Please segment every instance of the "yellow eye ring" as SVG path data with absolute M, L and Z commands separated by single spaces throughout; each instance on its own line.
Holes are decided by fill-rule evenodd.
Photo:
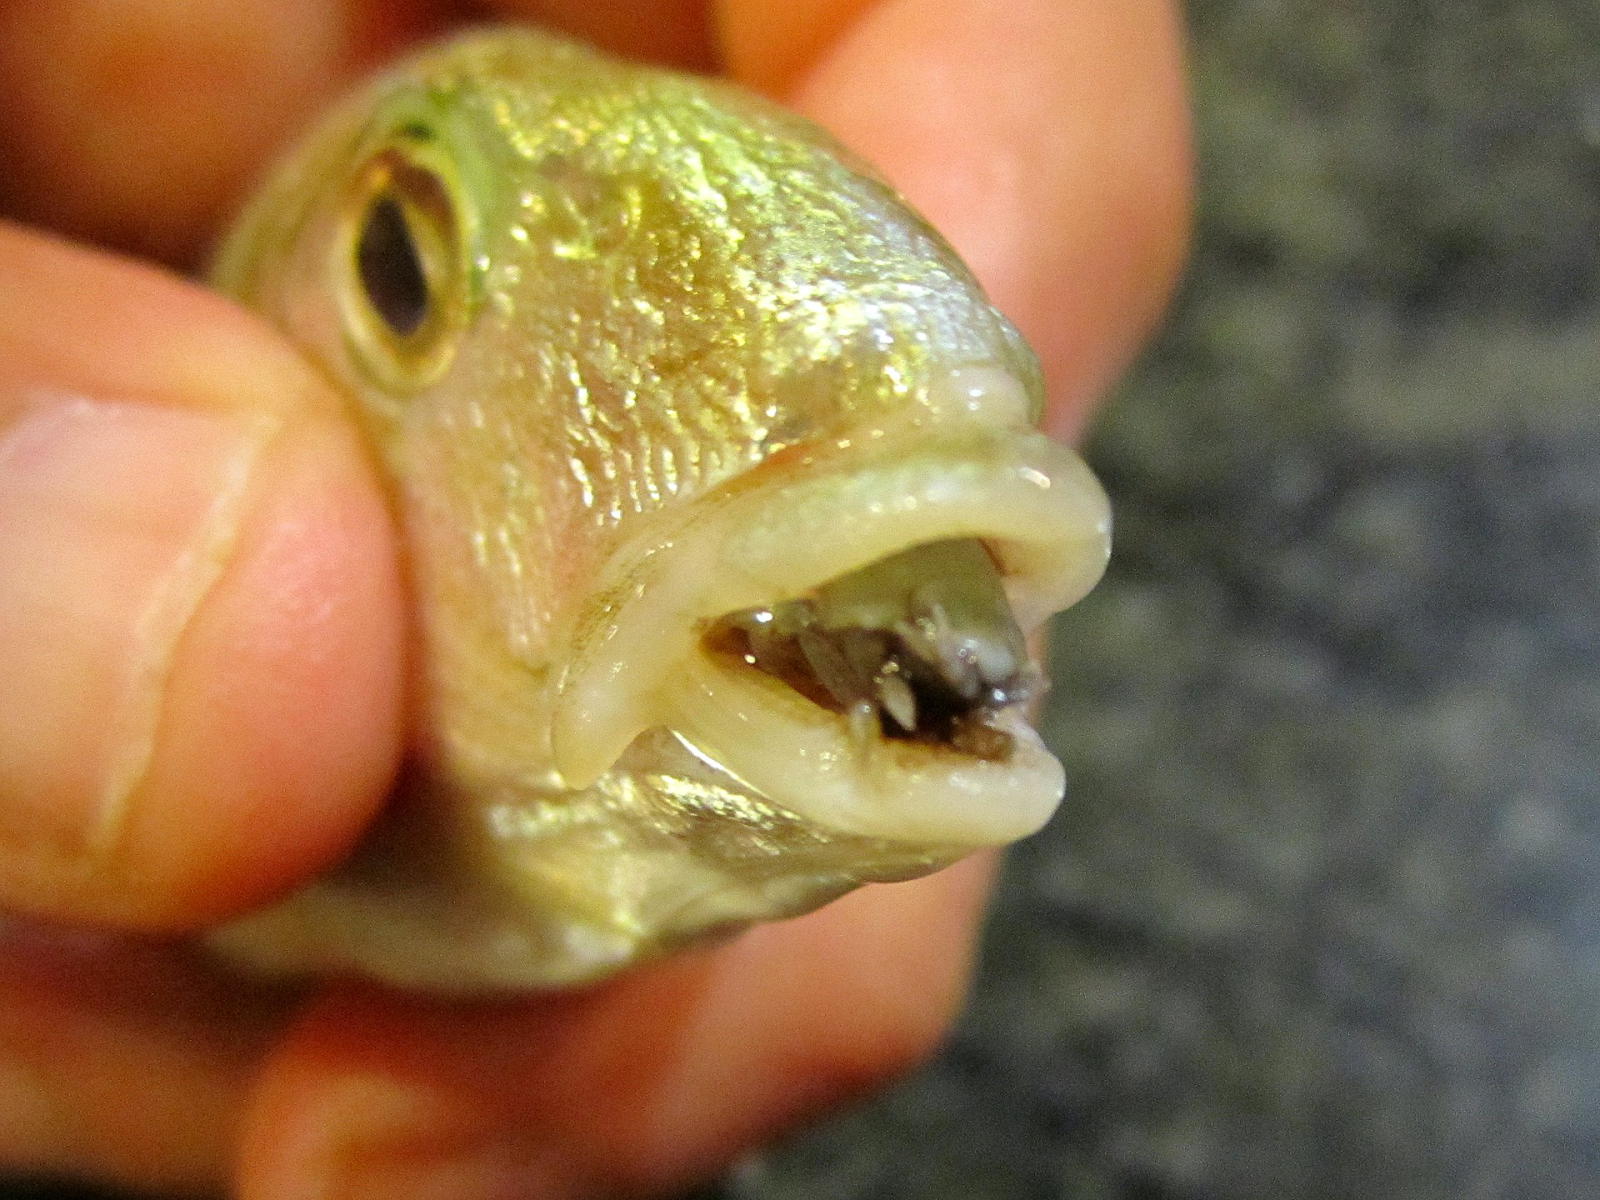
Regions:
M 462 213 L 451 186 L 448 163 L 438 162 L 435 148 L 427 139 L 399 134 L 368 156 L 354 177 L 342 215 L 337 267 L 345 336 L 355 359 L 386 389 L 409 392 L 435 381 L 449 364 L 469 315 L 470 263 Z

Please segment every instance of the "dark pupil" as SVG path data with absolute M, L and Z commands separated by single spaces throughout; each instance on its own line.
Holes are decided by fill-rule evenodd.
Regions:
M 402 208 L 392 194 L 385 192 L 375 198 L 368 210 L 360 235 L 356 252 L 359 275 L 369 303 L 395 335 L 409 337 L 420 327 L 427 315 L 429 296 L 426 275 Z

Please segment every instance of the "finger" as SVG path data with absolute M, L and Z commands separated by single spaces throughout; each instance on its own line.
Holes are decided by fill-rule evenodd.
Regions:
M 971 939 L 988 879 L 988 862 L 975 859 L 925 880 L 860 891 L 807 918 L 763 927 L 716 951 L 687 956 L 587 992 L 495 1006 L 403 1003 L 373 992 L 344 992 L 315 1007 L 270 1058 L 242 1139 L 241 1196 L 246 1200 L 304 1200 L 313 1196 L 504 1197 L 556 1198 L 633 1193 L 675 1186 L 710 1172 L 746 1146 L 899 1071 L 928 1052 L 941 1036 L 963 991 Z
M 84 936 L 68 938 L 19 929 L 15 922 L 0 927 L 0 1085 L 0 1171 L 77 1178 L 162 1194 L 220 1194 L 228 1173 L 242 1097 L 258 1058 L 294 1000 L 286 994 L 250 994 L 175 951 Z
M 714 41 L 710 33 L 706 0 L 651 0 L 635 3 L 595 3 L 591 0 L 493 0 L 489 7 L 499 16 L 537 23 L 578 38 L 611 53 L 681 69 L 707 71 L 716 66 Z
M 272 150 L 349 78 L 434 24 L 434 0 L 143 0 L 109 5 L 96 0 L 34 0 L 0 6 L 0 199 L 3 213 L 173 262 L 192 263 L 203 252 L 208 238 Z
M 1190 178 L 1189 129 L 1180 58 L 1180 30 L 1171 0 L 886 0 L 856 15 L 828 4 L 817 5 L 818 19 L 843 24 L 844 30 L 786 97 L 880 167 L 953 243 L 1039 354 L 1051 388 L 1051 428 L 1065 436 L 1077 431 L 1090 405 L 1126 363 L 1165 305 L 1183 256 L 1187 233 Z M 737 69 L 772 72 L 771 30 L 788 28 L 783 0 L 721 0 L 720 19 L 729 62 Z
M 0 476 L 0 896 L 0 905 L 54 918 L 179 927 L 233 911 L 289 886 L 345 850 L 381 800 L 397 754 L 402 603 L 387 512 L 358 444 L 320 380 L 257 321 L 224 300 L 151 270 L 0 227 Z
M 778 97 L 788 94 L 860 17 L 872 9 L 878 0 L 792 0 L 780 6 L 768 0 L 716 0 L 714 7 L 720 57 L 730 75 L 746 85 Z

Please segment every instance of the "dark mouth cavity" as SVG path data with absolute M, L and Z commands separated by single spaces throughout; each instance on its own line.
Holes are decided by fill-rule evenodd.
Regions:
M 988 550 L 975 539 L 953 539 L 913 547 L 826 583 L 807 597 L 732 613 L 708 625 L 702 640 L 707 648 L 775 677 L 821 707 L 846 715 L 857 737 L 876 736 L 927 743 L 989 761 L 1004 761 L 1011 754 L 1014 738 L 991 723 L 999 709 L 1027 701 L 1041 690 L 1041 677 L 1029 658 Z

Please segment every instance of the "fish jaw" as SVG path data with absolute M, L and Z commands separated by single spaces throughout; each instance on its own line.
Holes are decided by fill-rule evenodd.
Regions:
M 1003 844 L 1037 830 L 1062 797 L 1062 770 L 1015 706 L 996 715 L 1014 750 L 1001 761 L 987 761 L 941 747 L 861 738 L 842 715 L 817 706 L 781 682 L 710 652 L 702 638 L 709 624 L 731 612 L 804 596 L 821 584 L 916 545 L 954 538 L 980 539 L 997 563 L 1017 624 L 1026 632 L 1083 596 L 1102 574 L 1109 554 L 1110 517 L 1105 494 L 1078 456 L 1018 422 L 995 420 L 994 408 L 1021 390 L 1004 376 L 977 386 L 970 371 L 946 387 L 971 403 L 958 413 L 923 408 L 818 444 L 793 447 L 686 508 L 674 521 L 635 537 L 612 556 L 569 641 L 574 650 L 557 676 L 551 742 L 555 770 L 569 788 L 587 787 L 613 767 L 636 736 L 657 726 L 673 730 L 755 792 L 821 829 L 914 844 L 975 847 Z

